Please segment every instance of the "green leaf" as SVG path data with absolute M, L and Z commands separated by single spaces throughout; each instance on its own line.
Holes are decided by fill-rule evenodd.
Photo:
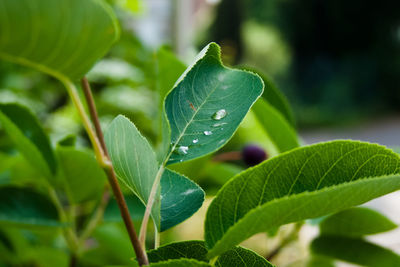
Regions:
M 104 55 L 119 36 L 117 21 L 111 9 L 101 0 L 60 0 L 56 1 L 50 0 L 33 1 L 29 0 L 1 0 L 0 5 L 0 30 L 1 34 L 0 43 L 0 58 L 1 58 L 32 67 L 62 80 L 66 77 L 72 80 L 80 78 L 89 70 L 96 61 Z
M 103 169 L 99 166 L 92 152 L 85 151 L 76 149 L 72 147 L 57 147 L 56 153 L 58 154 L 60 169 L 61 173 L 60 174 L 61 181 L 65 186 L 66 191 L 70 201 L 74 204 L 80 203 L 82 202 L 99 198 L 103 191 L 105 182 L 106 182 L 107 178 Z
M 208 209 L 205 225 L 205 236 L 207 247 L 210 248 L 209 257 L 215 257 L 256 233 L 265 231 L 284 224 L 322 216 L 361 204 L 375 198 L 394 191 L 400 189 L 400 177 L 399 173 L 400 157 L 392 151 L 378 145 L 354 141 L 334 141 L 296 149 L 275 157 L 243 172 L 232 179 L 220 190 Z
M 326 235 L 331 235 L 353 237 L 361 237 L 365 235 L 370 235 L 388 231 L 395 229 L 397 225 L 387 218 L 378 212 L 368 208 L 360 207 L 351 208 L 332 215 L 324 219 L 320 224 L 320 233 Z
M 205 197 L 205 193 L 198 185 L 187 178 L 166 168 L 161 179 L 161 231 L 164 231 L 182 222 L 194 214 L 202 205 Z
M 158 168 L 158 163 L 155 155 L 148 141 L 143 137 L 135 126 L 130 120 L 120 114 L 111 122 L 105 133 L 105 140 L 116 174 L 121 181 L 136 194 L 143 204 L 147 204 L 151 189 L 157 174 Z M 158 189 L 152 210 L 152 217 L 158 227 L 160 226 L 160 189 Z
M 0 122 L 3 128 L 8 134 L 13 141 L 20 152 L 31 164 L 34 167 L 47 178 L 50 179 L 55 174 L 57 166 L 55 157 L 48 138 L 36 117 L 25 107 L 15 103 L 9 103 L 5 104 L 0 104 Z
M 220 255 L 215 265 L 217 267 L 228 267 L 232 266 L 241 267 L 249 267 L 254 266 L 261 267 L 265 266 L 266 267 L 270 267 L 275 266 L 270 263 L 264 258 L 252 251 L 241 247 L 237 247 L 230 250 Z
M 28 189 L 8 186 L 0 188 L 0 223 L 16 225 L 24 227 L 53 226 L 61 226 L 58 217 L 57 211 L 50 199 L 38 193 L 32 191 Z
M 169 260 L 167 261 L 150 264 L 151 267 L 210 267 L 212 266 L 206 263 L 202 262 L 201 262 L 191 259 L 178 259 L 176 260 Z
M 176 242 L 165 245 L 155 250 L 148 251 L 148 256 L 151 263 L 161 262 L 173 259 L 180 259 L 184 258 L 189 259 L 193 259 L 202 262 L 208 262 L 207 255 L 207 250 L 203 241 L 185 241 L 181 242 Z M 224 253 L 216 260 L 215 266 L 220 267 L 229 267 L 233 266 L 237 267 L 256 266 L 266 266 L 268 267 L 273 266 L 267 260 L 250 250 L 241 247 L 237 247 Z
M 158 164 L 154 153 L 146 139 L 142 136 L 134 125 L 126 118 L 122 116 L 118 116 L 110 125 L 105 134 L 106 143 L 118 177 L 137 195 L 144 205 L 147 203 L 152 185 L 156 176 L 158 168 Z M 161 180 L 161 189 L 157 195 L 155 203 L 152 210 L 152 216 L 160 230 L 163 231 L 183 221 L 189 217 L 200 208 L 204 200 L 204 193 L 200 187 L 185 177 L 167 169 L 163 173 Z
M 196 183 L 177 173 L 167 169 L 166 168 L 161 179 L 161 222 L 160 231 L 164 231 L 182 222 L 191 216 L 201 207 L 204 200 L 204 192 Z M 132 219 L 139 222 L 143 217 L 145 209 L 144 205 L 136 196 L 128 195 L 126 198 L 128 206 L 130 210 L 130 214 L 133 215 Z M 105 221 L 121 221 L 121 217 L 115 200 L 112 200 L 108 206 L 105 213 Z
M 222 146 L 230 139 L 247 112 L 263 91 L 263 84 L 261 79 L 256 75 L 247 71 L 228 69 L 221 64 L 220 57 L 220 48 L 216 43 L 211 43 L 200 52 L 197 61 L 184 72 L 166 98 L 165 103 L 165 109 L 171 130 L 171 148 L 168 156 L 169 164 L 193 159 L 213 152 Z
M 244 69 L 257 73 L 261 77 L 263 81 L 265 86 L 264 91 L 261 97 L 271 105 L 275 110 L 279 112 L 292 128 L 295 126 L 295 122 L 294 118 L 293 113 L 288 102 L 288 101 L 284 95 L 267 76 L 252 68 L 246 67 Z
M 253 105 L 252 112 L 254 113 L 257 120 L 259 122 L 267 136 L 270 142 L 274 146 L 273 151 L 277 151 L 278 153 L 282 153 L 295 148 L 299 147 L 299 143 L 297 135 L 295 131 L 292 127 L 279 111 L 278 112 L 275 108 L 262 98 L 261 98 Z
M 323 236 L 316 239 L 312 242 L 311 247 L 314 253 L 320 254 L 359 265 L 373 267 L 387 267 L 400 266 L 400 256 L 389 250 L 368 242 L 361 239 L 356 239 L 345 237 Z

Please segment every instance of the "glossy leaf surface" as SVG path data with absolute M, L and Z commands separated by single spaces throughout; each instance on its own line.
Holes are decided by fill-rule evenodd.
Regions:
M 311 248 L 314 253 L 320 254 L 344 261 L 345 261 L 363 266 L 374 267 L 387 267 L 400 266 L 400 256 L 393 252 L 387 249 L 363 240 L 351 238 L 330 236 L 323 236 L 314 240 L 311 245 Z
M 399 189 L 400 185 L 400 159 L 398 155 L 382 146 L 354 141 L 334 141 L 296 149 L 270 159 L 238 175 L 232 179 L 221 189 L 208 209 L 205 225 L 205 235 L 206 243 L 210 251 L 210 257 L 215 257 L 256 233 L 266 231 L 272 228 L 288 223 L 321 216 L 342 210 L 368 201 L 372 199 Z
M 197 61 L 184 72 L 175 85 L 174 89 L 167 95 L 165 102 L 165 108 L 171 131 L 171 144 L 169 163 L 181 162 L 199 157 L 215 151 L 222 146 L 230 139 L 240 123 L 253 104 L 262 93 L 263 89 L 263 81 L 256 75 L 246 71 L 225 68 L 220 62 L 220 48 L 215 43 L 211 43 L 203 49 L 197 57 Z
M 50 199 L 38 193 L 32 191 L 28 189 L 8 186 L 0 188 L 0 224 L 7 224 L 16 225 L 24 227 L 53 226 L 61 226 L 58 217 L 57 211 Z
M 29 0 L 2 0 L 0 4 L 0 30 L 1 34 L 0 41 L 0 58 L 29 66 L 61 79 L 68 78 L 73 80 L 81 77 L 90 69 L 97 59 L 103 56 L 118 37 L 119 33 L 116 19 L 111 10 L 103 1 L 95 0 L 60 0 L 56 1 L 48 0 L 33 1 Z
M 361 237 L 365 235 L 369 235 L 389 231 L 394 229 L 398 226 L 386 217 L 378 212 L 368 208 L 360 207 L 351 208 L 332 215 L 324 219 L 320 224 L 320 233 L 326 235 L 332 235 L 352 237 Z
M 166 168 L 161 179 L 161 231 L 164 231 L 182 222 L 191 216 L 202 206 L 205 195 L 204 191 L 195 183 L 187 178 Z
M 57 166 L 55 157 L 48 138 L 36 117 L 26 107 L 13 103 L 8 103 L 6 104 L 0 104 L 0 124 L 10 137 L 20 152 L 31 164 L 35 168 L 41 173 L 48 178 L 50 178 L 55 174 Z

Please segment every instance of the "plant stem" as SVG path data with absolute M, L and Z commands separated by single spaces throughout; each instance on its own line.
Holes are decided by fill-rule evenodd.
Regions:
M 153 183 L 148 200 L 148 201 L 142 222 L 140 230 L 139 239 L 141 244 L 143 248 L 145 248 L 145 244 L 147 229 L 147 227 L 153 205 L 155 201 L 155 197 L 158 190 L 158 186 L 160 182 L 164 169 L 164 164 L 162 164 L 159 169 L 156 175 L 156 177 Z
M 100 151 L 102 156 L 103 162 L 98 162 L 101 164 L 107 175 L 109 183 L 110 184 L 118 205 L 129 236 L 137 257 L 138 262 L 140 266 L 149 264 L 146 252 L 140 244 L 139 240 L 136 233 L 133 223 L 131 219 L 125 199 L 121 190 L 119 186 L 113 165 L 109 159 L 109 155 L 106 147 L 103 134 L 100 125 L 94 101 L 89 84 L 86 78 L 82 78 L 82 86 L 91 116 L 95 126 L 98 133 L 98 138 L 100 138 L 100 142 L 95 142 L 91 145 L 98 147 L 96 149 Z M 77 94 L 77 100 L 83 108 L 83 106 Z M 88 128 L 93 132 L 90 122 L 87 128 Z M 87 118 L 86 114 L 82 108 L 83 112 L 79 112 L 81 113 Z M 105 161 L 107 164 L 102 165 Z M 94 139 L 98 140 L 97 137 Z
M 75 233 L 72 229 L 71 226 L 65 226 L 67 227 L 63 227 L 63 231 L 67 244 L 73 255 L 75 255 L 79 253 L 79 244 L 78 239 Z M 50 185 L 49 188 L 49 194 L 50 198 L 53 202 L 54 203 L 59 215 L 61 223 L 68 223 L 68 218 L 60 201 L 54 189 Z

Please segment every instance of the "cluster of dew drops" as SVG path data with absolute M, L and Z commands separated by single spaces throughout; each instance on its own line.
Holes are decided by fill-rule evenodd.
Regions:
M 210 117 L 214 120 L 218 121 L 222 119 L 227 116 L 227 112 L 225 109 L 221 109 L 217 111 Z M 174 152 L 180 155 L 185 155 L 187 154 L 189 150 L 189 146 L 183 146 L 183 145 L 175 148 Z M 216 128 L 224 125 L 228 123 L 224 122 L 219 122 L 214 124 L 213 123 L 212 127 Z M 214 133 L 210 130 L 206 130 L 202 132 L 205 136 L 209 136 L 213 134 Z M 197 138 L 192 140 L 193 144 L 197 144 L 199 141 L 199 139 Z M 223 130 L 223 128 L 221 128 L 219 129 Z

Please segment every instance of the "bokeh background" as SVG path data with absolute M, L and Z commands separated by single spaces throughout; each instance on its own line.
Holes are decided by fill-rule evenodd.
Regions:
M 265 74 L 286 96 L 293 110 L 297 128 L 305 144 L 334 139 L 355 139 L 379 143 L 395 149 L 400 145 L 400 1 L 392 0 L 373 1 L 369 0 L 131 0 L 108 0 L 115 10 L 120 20 L 122 32 L 121 39 L 111 50 L 108 55 L 95 66 L 87 76 L 93 87 L 102 123 L 104 127 L 118 114 L 122 113 L 131 118 L 146 137 L 156 143 L 156 127 L 154 123 L 158 107 L 155 103 L 156 87 L 155 53 L 161 48 L 168 52 L 172 60 L 174 54 L 185 64 L 192 62 L 197 52 L 207 43 L 214 41 L 221 45 L 224 64 L 231 66 L 244 66 L 256 69 Z M 79 119 L 61 84 L 49 77 L 28 69 L 0 61 L 0 102 L 18 101 L 31 107 L 44 124 L 54 143 L 71 134 L 77 134 L 79 146 L 88 146 L 88 140 L 80 124 Z M 210 196 L 230 177 L 246 167 L 241 163 L 227 164 L 222 168 L 210 161 L 210 156 L 176 168 L 201 184 Z M 188 221 L 163 235 L 164 240 L 202 239 L 202 218 L 206 210 L 206 204 L 203 209 Z M 400 195 L 395 193 L 367 204 L 380 210 L 399 224 Z M 316 227 L 309 226 L 302 231 L 300 242 L 283 254 L 281 262 L 287 262 L 288 257 L 294 262 L 304 256 L 307 243 L 316 235 Z M 257 143 L 259 136 L 246 136 L 246 127 L 242 128 L 222 152 L 238 151 L 249 142 Z M 400 231 L 374 237 L 375 241 L 400 253 Z M 275 244 L 263 234 L 255 237 L 245 244 L 262 253 Z M 0 152 L 9 154 L 15 153 L 12 143 L 0 128 Z M 0 182 L 9 178 L 10 172 L 3 172 L 0 165 Z

